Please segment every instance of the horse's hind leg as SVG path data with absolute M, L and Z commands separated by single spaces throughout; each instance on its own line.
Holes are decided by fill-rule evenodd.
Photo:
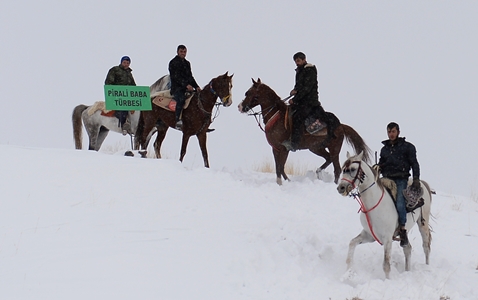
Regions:
M 94 150 L 98 152 L 101 147 L 101 146 L 105 139 L 108 134 L 109 130 L 105 127 L 103 125 L 100 129 L 98 134 L 96 143 L 95 148 Z
M 428 221 L 428 218 L 424 218 L 423 219 L 421 215 L 420 217 L 417 221 L 417 222 L 422 239 L 422 245 L 425 255 L 425 259 L 427 266 L 429 263 L 429 257 L 431 249 L 431 241 L 432 239 L 431 232 Z
M 183 133 L 182 139 L 182 143 L 180 153 L 180 160 L 182 163 L 184 156 L 185 156 L 188 143 L 190 136 L 191 135 L 186 135 Z
M 167 131 L 169 127 L 163 123 L 161 122 L 160 124 L 156 126 L 157 130 L 157 134 L 156 139 L 154 143 L 154 147 L 156 158 L 160 159 L 161 157 L 161 151 L 160 153 L 162 142 L 164 141 Z
M 206 145 L 207 139 L 207 135 L 205 129 L 203 132 L 197 135 L 197 137 L 202 154 L 205 168 L 209 168 L 208 154 L 207 149 L 207 143 Z
M 98 151 L 99 147 L 98 148 L 96 147 L 98 139 L 99 133 L 99 127 L 97 128 L 93 128 L 89 127 L 87 128 L 86 129 L 88 134 L 89 140 L 89 150 L 93 150 Z

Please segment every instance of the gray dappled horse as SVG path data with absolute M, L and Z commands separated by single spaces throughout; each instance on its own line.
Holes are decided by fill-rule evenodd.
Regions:
M 338 185 L 337 189 L 339 193 L 345 196 L 349 195 L 355 198 L 359 202 L 361 212 L 360 219 L 363 229 L 360 234 L 350 241 L 348 255 L 346 260 L 348 272 L 351 272 L 354 251 L 357 244 L 370 243 L 376 241 L 384 247 L 384 254 L 383 269 L 387 278 L 389 278 L 390 272 L 391 249 L 398 223 L 398 215 L 394 201 L 379 179 L 377 174 L 367 163 L 363 161 L 363 153 L 351 157 L 347 151 L 347 161 L 343 164 L 342 171 L 342 177 Z M 425 255 L 425 263 L 429 265 L 429 257 L 432 238 L 429 223 L 432 195 L 431 189 L 425 181 L 421 181 L 421 186 L 425 192 L 423 193 L 424 205 L 407 214 L 407 219 L 406 228 L 408 232 L 417 222 L 422 239 L 422 245 Z M 411 243 L 402 248 L 405 255 L 405 270 L 410 271 Z

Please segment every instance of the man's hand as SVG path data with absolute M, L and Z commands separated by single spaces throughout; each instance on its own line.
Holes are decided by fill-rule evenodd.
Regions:
M 197 92 L 201 92 L 202 89 L 198 86 L 196 89 Z
M 297 91 L 293 89 L 292 91 L 291 89 L 290 96 L 297 94 Z
M 420 187 L 421 186 L 419 178 L 415 178 L 414 177 L 413 182 L 411 186 L 413 189 L 418 190 Z
M 188 84 L 186 87 L 188 91 L 194 91 L 194 88 L 190 85 Z

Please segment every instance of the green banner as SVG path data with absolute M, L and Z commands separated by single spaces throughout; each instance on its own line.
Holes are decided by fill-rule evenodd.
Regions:
M 112 85 L 105 85 L 104 89 L 106 110 L 125 110 L 129 111 L 138 110 L 152 110 L 152 105 L 150 97 L 150 88 L 147 86 L 134 86 Z

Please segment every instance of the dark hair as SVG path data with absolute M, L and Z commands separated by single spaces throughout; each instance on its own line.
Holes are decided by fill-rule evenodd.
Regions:
M 306 55 L 302 52 L 296 52 L 298 53 L 294 54 L 293 58 L 294 62 L 297 58 L 299 58 L 303 60 L 307 59 L 306 58 Z
M 398 132 L 399 131 L 400 131 L 399 125 L 397 123 L 393 122 L 392 122 L 388 124 L 387 127 L 388 130 L 393 130 L 391 129 L 396 128 Z
M 177 50 L 178 51 L 181 49 L 187 49 L 186 46 L 181 44 L 182 45 L 178 45 Z

